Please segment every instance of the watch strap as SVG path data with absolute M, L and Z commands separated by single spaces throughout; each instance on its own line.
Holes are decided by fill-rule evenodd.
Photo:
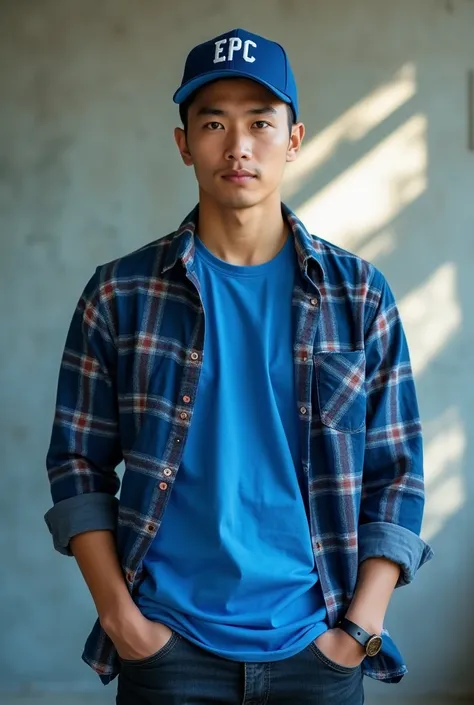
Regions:
M 344 617 L 338 625 L 338 627 L 342 629 L 358 642 L 362 647 L 366 648 L 366 645 L 373 635 L 370 634 L 358 625 L 345 617 Z

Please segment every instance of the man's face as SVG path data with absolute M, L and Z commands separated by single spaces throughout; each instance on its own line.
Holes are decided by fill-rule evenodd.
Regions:
M 286 163 L 295 159 L 304 134 L 303 124 L 294 125 L 289 134 L 288 107 L 264 87 L 253 81 L 245 79 L 218 80 L 202 88 L 189 108 L 187 136 L 179 127 L 175 132 L 175 137 L 185 165 L 194 167 L 201 192 L 224 207 L 233 208 L 248 208 L 262 202 L 280 188 Z

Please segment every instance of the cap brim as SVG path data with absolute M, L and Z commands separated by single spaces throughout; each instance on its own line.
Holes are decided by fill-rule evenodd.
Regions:
M 290 105 L 292 102 L 289 96 L 278 90 L 267 82 L 246 73 L 233 70 L 224 70 L 220 71 L 215 71 L 198 76 L 181 86 L 175 93 L 172 100 L 177 104 L 182 104 L 194 92 L 205 85 L 216 80 L 235 77 L 238 78 L 243 78 L 254 81 L 264 86 L 281 100 Z

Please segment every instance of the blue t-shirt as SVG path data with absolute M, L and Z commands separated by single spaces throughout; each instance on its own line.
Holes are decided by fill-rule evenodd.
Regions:
M 240 661 L 276 661 L 295 655 L 326 630 L 326 611 L 314 563 L 309 525 L 307 480 L 302 469 L 299 426 L 293 368 L 293 329 L 292 296 L 297 267 L 293 237 L 289 237 L 285 246 L 272 261 L 256 266 L 235 266 L 218 259 L 196 238 L 195 268 L 200 283 L 206 323 L 203 363 L 194 412 L 182 461 L 161 526 L 144 560 L 145 577 L 139 589 L 138 604 L 145 617 L 165 624 L 199 646 L 227 658 Z

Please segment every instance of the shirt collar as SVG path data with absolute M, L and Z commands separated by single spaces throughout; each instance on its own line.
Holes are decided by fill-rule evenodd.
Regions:
M 294 236 L 295 246 L 299 266 L 302 274 L 313 279 L 314 268 L 308 265 L 315 264 L 321 278 L 324 279 L 324 272 L 322 262 L 321 244 L 318 239 L 311 235 L 299 219 L 286 205 L 282 204 L 282 212 Z M 179 259 L 187 269 L 193 263 L 195 250 L 194 237 L 198 220 L 199 206 L 197 205 L 183 221 L 171 240 L 162 271 L 162 274 L 174 267 Z
M 172 236 L 162 271 L 164 273 L 174 267 L 179 259 L 183 264 L 187 268 L 194 258 L 195 247 L 194 244 L 194 238 L 198 217 L 198 206 L 196 206 L 183 221 L 177 231 Z

